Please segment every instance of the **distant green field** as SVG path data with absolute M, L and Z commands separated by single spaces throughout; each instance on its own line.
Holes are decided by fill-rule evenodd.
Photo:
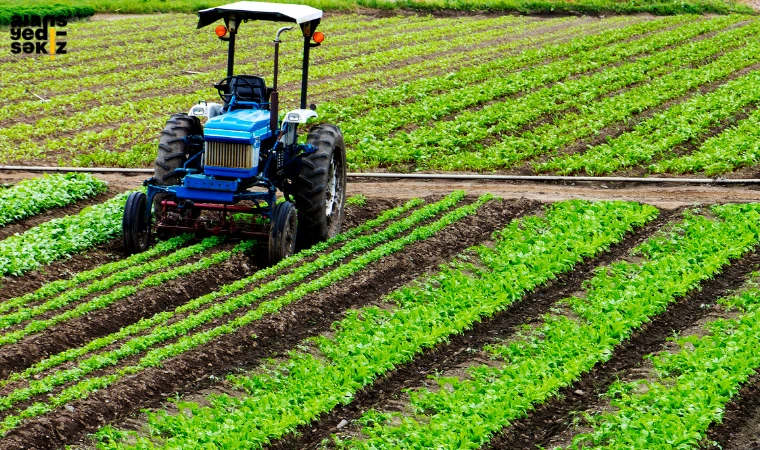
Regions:
M 685 13 L 714 13 L 725 14 L 734 12 L 753 13 L 752 9 L 733 0 L 530 0 L 278 0 L 284 3 L 302 3 L 326 10 L 353 10 L 359 8 L 395 9 L 404 8 L 418 10 L 455 10 L 500 11 L 524 13 L 552 13 L 619 14 L 645 12 L 661 15 L 667 15 Z M 108 13 L 194 12 L 200 9 L 232 2 L 225 0 L 0 0 L 0 25 L 9 23 L 13 14 L 25 14 L 79 16 L 88 16 L 95 12 Z

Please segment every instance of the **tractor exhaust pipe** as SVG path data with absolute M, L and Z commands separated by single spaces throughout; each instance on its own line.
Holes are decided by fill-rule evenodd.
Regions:
M 278 120 L 279 114 L 279 103 L 277 86 L 278 84 L 279 49 L 279 45 L 281 41 L 280 37 L 281 33 L 291 30 L 294 27 L 290 26 L 288 27 L 283 27 L 278 30 L 274 42 L 274 67 L 272 91 L 270 94 L 270 128 L 273 134 L 276 134 L 279 128 Z

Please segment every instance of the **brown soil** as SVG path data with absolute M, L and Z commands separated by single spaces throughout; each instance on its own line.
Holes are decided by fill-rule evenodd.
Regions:
M 209 375 L 221 376 L 236 368 L 254 368 L 265 358 L 292 347 L 305 338 L 328 330 L 331 323 L 340 318 L 346 309 L 361 306 L 377 300 L 385 294 L 445 261 L 484 238 L 511 218 L 536 209 L 537 203 L 525 201 L 511 202 L 491 202 L 477 215 L 464 219 L 455 226 L 449 227 L 430 239 L 412 245 L 401 252 L 384 258 L 338 286 L 332 286 L 330 297 L 320 292 L 308 296 L 300 301 L 285 308 L 277 314 L 203 347 L 166 362 L 162 368 L 149 370 L 118 383 L 108 389 L 99 391 L 86 400 L 72 403 L 73 411 L 68 410 L 31 420 L 7 435 L 0 444 L 0 448 L 17 448 L 21 446 L 34 446 L 38 448 L 55 448 L 107 422 L 113 421 L 146 406 L 156 405 L 167 396 L 176 391 L 195 390 L 209 384 Z M 252 334 L 258 336 L 254 342 L 249 341 Z
M 760 253 L 755 251 L 723 269 L 722 273 L 703 283 L 701 287 L 675 303 L 665 312 L 646 324 L 628 340 L 616 348 L 611 359 L 605 363 L 599 364 L 575 383 L 561 390 L 555 398 L 539 406 L 525 418 L 514 422 L 491 442 L 491 448 L 498 449 L 531 448 L 548 445 L 552 438 L 563 433 L 573 426 L 572 419 L 574 413 L 587 410 L 598 396 L 606 392 L 611 384 L 618 379 L 632 378 L 631 373 L 640 370 L 644 356 L 657 351 L 667 346 L 667 339 L 703 320 L 710 312 L 717 299 L 721 298 L 743 283 L 746 277 L 760 266 Z
M 84 344 L 95 338 L 117 331 L 122 327 L 159 312 L 174 308 L 194 298 L 214 290 L 220 286 L 250 275 L 261 268 L 258 256 L 236 255 L 226 262 L 197 273 L 191 278 L 183 278 L 172 280 L 159 287 L 145 289 L 104 309 L 92 312 L 80 318 L 66 321 L 47 329 L 42 333 L 29 336 L 14 344 L 0 347 L 0 376 L 4 377 L 14 371 L 21 370 L 49 355 Z M 378 215 L 380 211 L 398 205 L 400 201 L 371 199 L 364 207 L 351 207 L 346 210 L 346 228 L 352 227 Z M 60 309 L 39 317 L 54 315 L 64 310 Z M 19 277 L 18 282 L 22 285 L 27 277 Z M 231 248 L 233 244 L 228 244 L 218 249 Z
M 354 421 L 370 408 L 386 410 L 389 403 L 395 405 L 390 409 L 397 410 L 396 399 L 403 398 L 405 390 L 418 388 L 427 382 L 429 375 L 456 370 L 476 357 L 472 350 L 481 348 L 486 344 L 507 338 L 524 324 L 536 321 L 556 302 L 581 289 L 583 282 L 593 276 L 596 267 L 618 259 L 636 245 L 645 240 L 671 218 L 676 211 L 663 211 L 658 219 L 629 235 L 620 242 L 598 256 L 578 265 L 575 269 L 558 276 L 556 280 L 538 288 L 510 307 L 474 325 L 472 329 L 454 337 L 447 343 L 427 350 L 408 364 L 404 364 L 355 395 L 353 402 L 346 406 L 337 408 L 325 415 L 316 423 L 298 429 L 296 433 L 279 442 L 274 448 L 278 449 L 301 448 L 319 448 L 321 441 L 337 431 L 336 425 L 342 420 Z M 349 426 L 340 433 L 355 433 L 357 426 Z
M 736 395 L 736 399 L 726 405 L 722 423 L 713 423 L 709 429 L 703 447 L 712 450 L 760 450 L 760 372 L 756 372 Z

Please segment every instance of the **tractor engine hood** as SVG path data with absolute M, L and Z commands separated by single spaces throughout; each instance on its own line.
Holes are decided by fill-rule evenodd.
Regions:
M 270 111 L 254 109 L 240 109 L 216 116 L 208 120 L 204 128 L 204 138 L 206 141 L 246 143 L 253 144 L 258 140 L 264 140 L 272 135 L 270 128 Z

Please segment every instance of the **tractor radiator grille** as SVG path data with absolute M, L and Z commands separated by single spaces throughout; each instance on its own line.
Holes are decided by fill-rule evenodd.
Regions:
M 249 169 L 257 166 L 258 161 L 253 161 L 253 146 L 250 144 L 235 144 L 223 142 L 218 142 L 206 141 L 205 160 L 205 165 L 211 166 L 235 168 Z

